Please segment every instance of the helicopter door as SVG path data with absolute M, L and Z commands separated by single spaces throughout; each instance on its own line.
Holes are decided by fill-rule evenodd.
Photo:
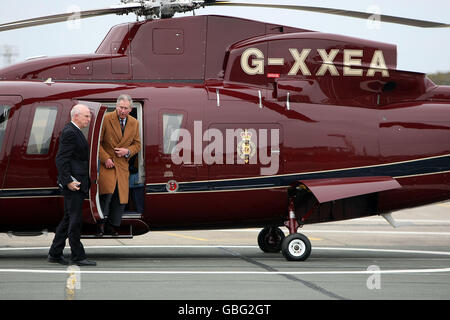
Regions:
M 23 99 L 19 96 L 0 96 L 0 193 L 3 186 L 5 176 L 8 164 L 9 154 L 8 150 L 11 146 L 11 141 L 13 137 L 14 133 L 13 129 L 16 125 L 13 125 L 15 120 L 17 121 L 17 117 L 13 117 L 16 110 L 15 105 L 19 104 Z
M 92 224 L 103 218 L 102 214 L 98 209 L 99 207 L 98 194 L 98 152 L 100 131 L 104 115 L 107 109 L 107 107 L 99 103 L 81 101 L 77 102 L 88 106 L 91 112 L 91 121 L 90 126 L 82 130 L 86 137 L 90 145 L 90 171 L 91 185 L 89 195 L 90 208 L 89 212 L 83 212 L 83 222 Z

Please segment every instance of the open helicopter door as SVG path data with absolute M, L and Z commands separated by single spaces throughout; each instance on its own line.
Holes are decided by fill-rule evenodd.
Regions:
M 78 101 L 78 103 L 87 105 L 91 111 L 91 123 L 85 134 L 90 145 L 90 174 L 91 184 L 89 194 L 89 211 L 84 208 L 83 215 L 83 233 L 80 238 L 131 238 L 135 235 L 144 233 L 148 231 L 148 225 L 142 219 L 142 214 L 137 215 L 124 214 L 120 227 L 115 229 L 119 232 L 118 236 L 105 235 L 101 236 L 97 235 L 97 222 L 104 218 L 100 205 L 98 183 L 100 161 L 99 160 L 100 136 L 104 117 L 110 107 L 111 110 L 111 103 L 98 103 L 94 102 Z M 137 117 L 142 119 L 142 107 L 136 103 L 134 104 L 137 108 Z
M 104 115 L 107 109 L 107 107 L 99 103 L 84 101 L 78 101 L 76 102 L 88 106 L 91 112 L 91 121 L 90 126 L 82 130 L 85 135 L 90 146 L 90 172 L 91 184 L 89 194 L 90 206 L 89 210 L 83 210 L 83 223 L 92 225 L 103 218 L 99 205 L 97 193 L 98 193 L 98 161 L 99 141 L 100 133 Z
M 0 194 L 1 196 L 4 180 L 6 175 L 6 171 L 8 164 L 11 145 L 11 141 L 14 134 L 14 128 L 16 127 L 17 117 L 13 117 L 17 110 L 22 100 L 22 96 L 0 96 Z

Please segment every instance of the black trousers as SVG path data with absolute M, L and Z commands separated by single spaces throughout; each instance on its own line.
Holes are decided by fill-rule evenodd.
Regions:
M 100 195 L 100 204 L 103 214 L 105 217 L 106 222 L 110 224 L 115 227 L 120 227 L 124 209 L 127 204 L 120 204 L 120 201 L 118 191 L 118 186 L 116 183 L 116 187 L 113 194 L 106 194 Z
M 136 209 L 137 212 L 140 213 L 144 213 L 145 192 L 145 187 L 134 187 L 136 188 L 131 188 L 129 189 L 130 195 L 134 202 Z
M 80 240 L 81 235 L 82 217 L 82 205 L 86 196 L 83 192 L 77 191 L 64 191 L 64 215 L 63 219 L 58 226 L 55 232 L 55 236 L 48 254 L 53 257 L 57 257 L 62 256 L 66 240 L 68 237 L 71 250 L 71 260 L 76 261 L 87 259 L 84 248 Z

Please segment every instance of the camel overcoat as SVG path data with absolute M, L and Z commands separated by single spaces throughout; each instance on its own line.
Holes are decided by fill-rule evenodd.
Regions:
M 139 130 L 139 122 L 133 117 L 128 115 L 123 135 L 116 110 L 105 115 L 101 131 L 99 153 L 100 162 L 99 177 L 98 182 L 100 195 L 105 194 L 113 193 L 117 182 L 118 186 L 118 191 L 121 205 L 128 203 L 129 187 L 129 167 L 128 160 L 134 155 L 140 151 L 141 145 Z M 115 155 L 114 148 L 126 148 L 131 151 L 129 158 L 123 157 L 118 157 Z M 114 167 L 109 169 L 105 167 L 105 161 L 110 158 L 114 163 Z

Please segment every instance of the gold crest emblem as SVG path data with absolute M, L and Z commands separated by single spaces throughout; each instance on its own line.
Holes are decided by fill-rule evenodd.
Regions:
M 237 153 L 238 155 L 246 164 L 249 163 L 250 158 L 252 158 L 256 152 L 256 148 L 255 144 L 251 141 L 252 133 L 246 129 L 241 133 L 241 141 L 238 143 L 237 148 Z

